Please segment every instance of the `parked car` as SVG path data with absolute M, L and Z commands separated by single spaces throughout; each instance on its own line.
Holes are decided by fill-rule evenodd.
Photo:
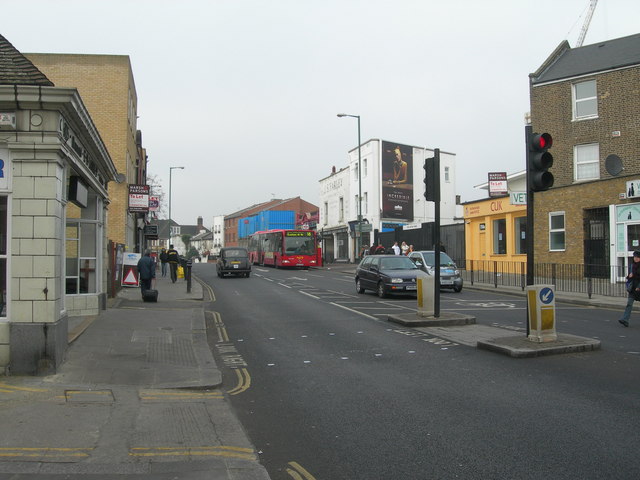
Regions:
M 248 252 L 246 248 L 238 247 L 227 247 L 221 249 L 216 264 L 217 275 L 222 278 L 225 274 L 238 275 L 249 277 L 251 270 L 251 265 L 249 261 Z
M 444 252 L 440 252 L 440 288 L 451 288 L 456 292 L 461 292 L 463 285 L 463 279 L 458 268 L 451 258 Z M 408 256 L 419 268 L 430 275 L 434 275 L 435 257 L 435 251 L 415 251 Z
M 407 256 L 387 255 L 366 255 L 356 269 L 355 277 L 356 289 L 359 294 L 363 293 L 367 290 L 372 290 L 376 292 L 380 298 L 384 298 L 388 294 L 411 294 L 415 295 L 417 292 L 416 276 L 421 274 L 419 269 Z

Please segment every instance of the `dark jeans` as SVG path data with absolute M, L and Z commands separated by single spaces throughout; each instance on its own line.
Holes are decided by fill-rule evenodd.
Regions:
M 152 278 L 146 279 L 144 279 L 140 278 L 140 281 L 141 293 L 144 293 L 145 290 L 150 290 L 152 285 Z
M 162 277 L 166 277 L 167 269 L 167 262 L 162 262 L 161 265 L 161 269 Z
M 177 268 L 178 264 L 176 263 L 170 263 L 170 273 L 172 282 L 175 283 L 177 280 Z

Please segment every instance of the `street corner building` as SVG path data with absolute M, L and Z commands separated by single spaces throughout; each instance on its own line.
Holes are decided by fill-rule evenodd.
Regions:
M 0 373 L 35 374 L 54 371 L 62 361 L 68 342 L 68 320 L 69 316 L 96 315 L 106 306 L 105 218 L 108 201 L 108 183 L 116 179 L 117 172 L 106 148 L 77 90 L 57 87 L 6 39 L 0 35 Z

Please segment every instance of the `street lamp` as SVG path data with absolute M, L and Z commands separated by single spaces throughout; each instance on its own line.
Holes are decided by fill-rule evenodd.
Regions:
M 170 174 L 169 193 L 169 222 L 171 219 L 171 199 L 172 177 L 172 170 L 175 169 L 183 169 L 186 167 L 181 166 L 179 167 L 170 167 Z
M 361 167 L 361 138 L 360 115 L 353 115 L 342 113 L 336 115 L 341 118 L 346 117 L 356 118 L 358 127 L 358 215 L 357 220 L 356 259 L 359 254 L 361 249 L 362 219 L 362 190 L 361 186 L 362 182 Z

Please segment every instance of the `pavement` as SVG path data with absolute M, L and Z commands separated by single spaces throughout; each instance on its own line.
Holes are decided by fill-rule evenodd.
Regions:
M 55 374 L 42 377 L 0 376 L 0 479 L 63 478 L 83 478 L 223 480 L 269 480 L 268 475 L 232 409 L 222 385 L 222 375 L 207 343 L 202 284 L 194 280 L 189 294 L 184 279 L 171 284 L 170 279 L 159 277 L 156 282 L 159 298 L 157 303 L 143 303 L 139 288 L 124 288 L 97 317 L 73 317 L 69 323 L 69 346 L 65 360 Z

